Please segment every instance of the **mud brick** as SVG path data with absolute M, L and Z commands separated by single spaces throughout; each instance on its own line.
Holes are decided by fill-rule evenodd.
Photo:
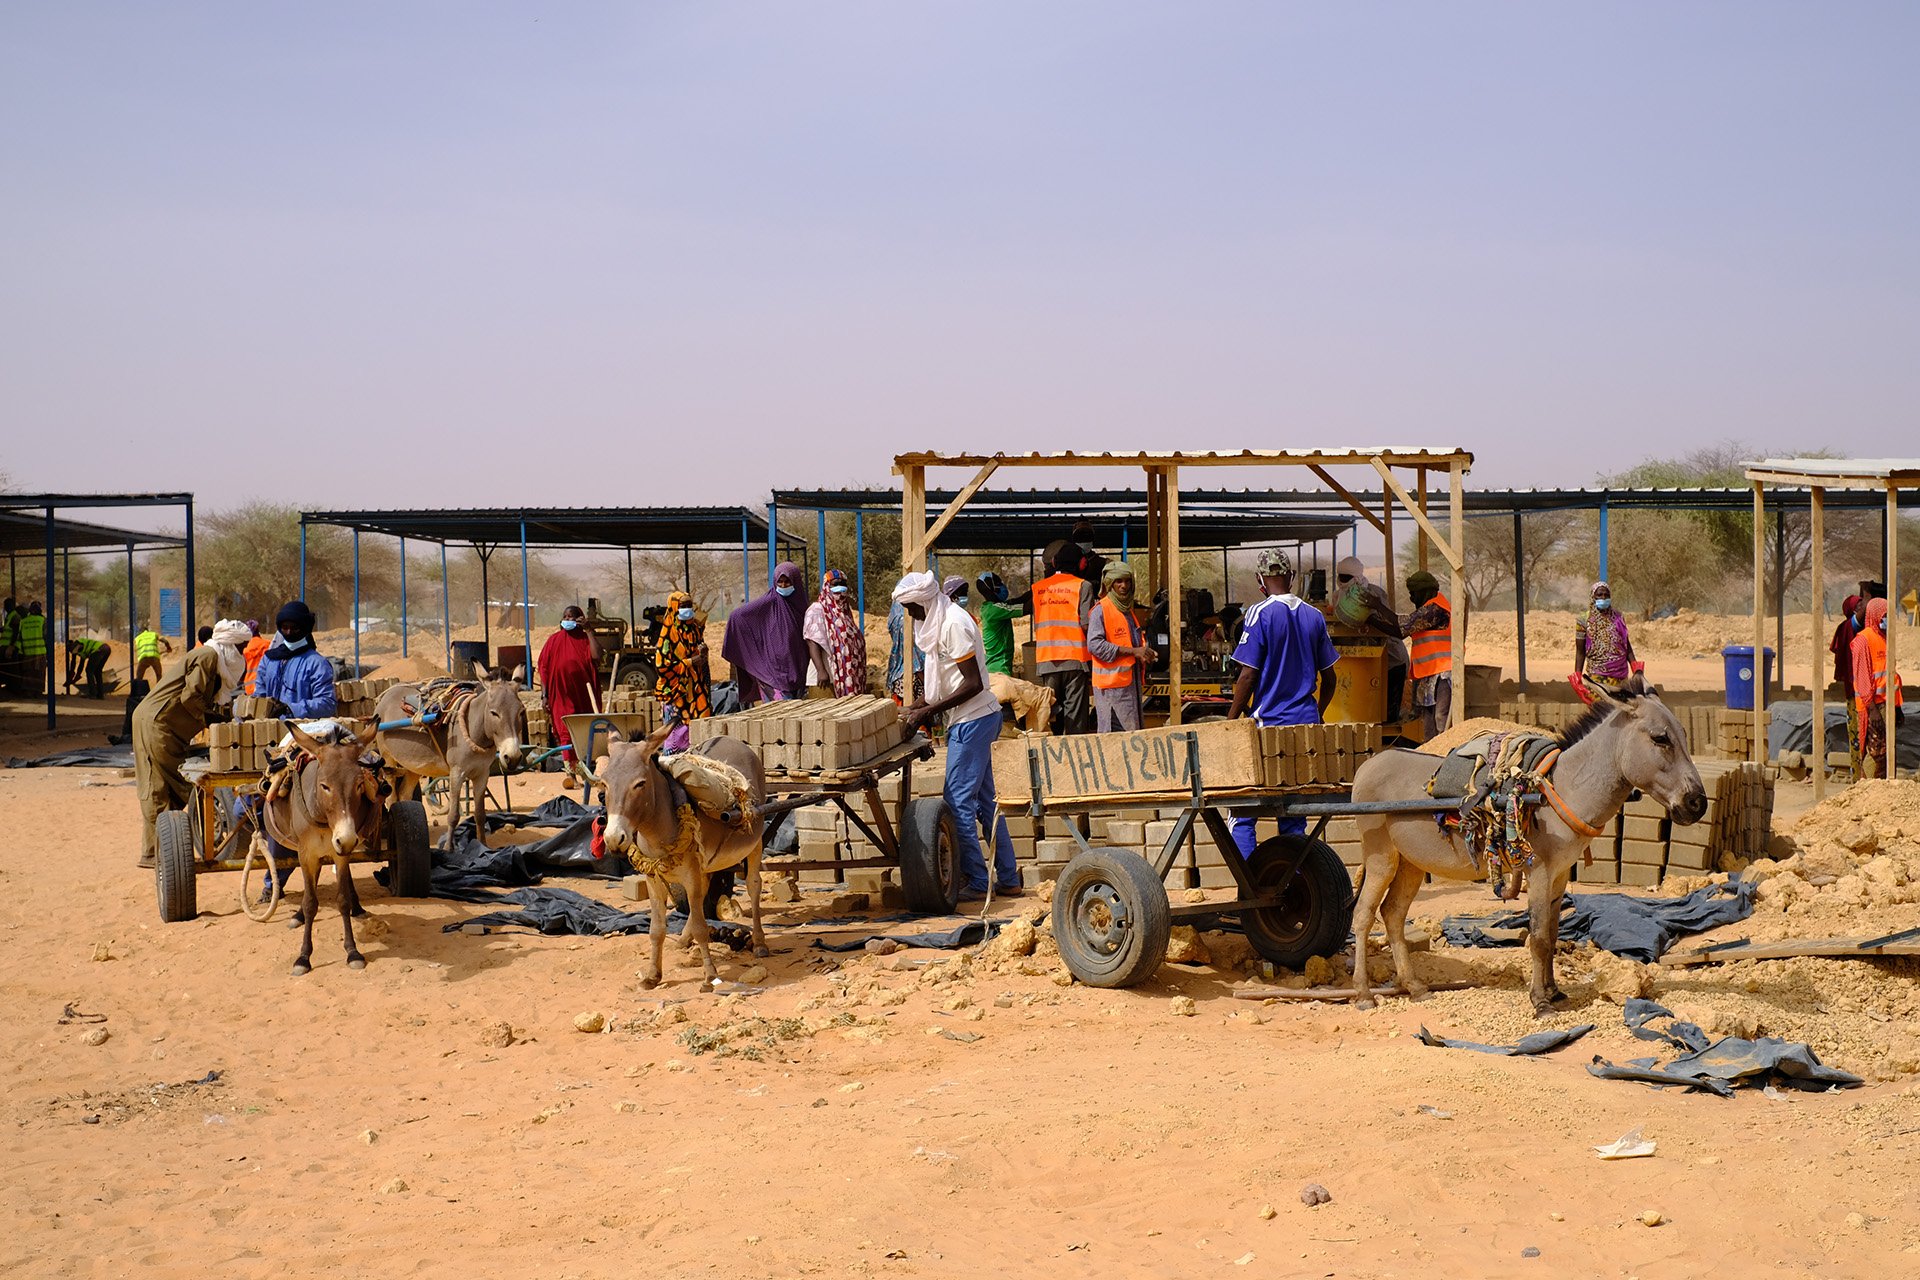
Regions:
M 1145 846 L 1147 823 L 1135 820 L 1113 820 L 1108 825 L 1106 838 L 1111 845 L 1138 849 Z
M 1667 869 L 1670 874 L 1676 871 L 1704 872 L 1712 869 L 1715 860 L 1711 850 L 1705 846 L 1671 845 L 1668 851 Z
M 1602 858 L 1596 855 L 1594 862 L 1591 866 L 1577 860 L 1574 869 L 1574 877 L 1579 883 L 1589 885 L 1611 885 L 1620 883 L 1619 866 L 1610 858 Z
M 1624 886 L 1650 888 L 1657 886 L 1661 878 L 1661 872 L 1659 866 L 1626 862 L 1620 864 L 1618 883 Z
M 1666 847 L 1663 843 L 1626 839 L 1621 843 L 1620 858 L 1623 864 L 1631 863 L 1637 865 L 1658 867 L 1664 865 L 1666 858 Z
M 872 868 L 854 868 L 845 872 L 845 883 L 848 891 L 872 895 L 881 893 L 887 883 L 887 873 L 884 869 Z
M 1622 832 L 1625 840 L 1664 844 L 1664 839 L 1661 828 L 1662 820 L 1660 816 L 1650 816 L 1629 812 L 1622 818 Z
M 1037 861 L 1029 868 L 1023 870 L 1029 887 L 1037 887 L 1040 883 L 1048 881 L 1057 881 L 1066 868 L 1067 863 L 1063 862 Z
M 1070 837 L 1063 839 L 1043 839 L 1035 842 L 1035 859 L 1042 863 L 1051 863 L 1064 864 L 1080 852 L 1080 845 Z

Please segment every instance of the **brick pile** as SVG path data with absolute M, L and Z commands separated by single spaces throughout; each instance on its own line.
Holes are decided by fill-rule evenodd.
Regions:
M 732 736 L 757 750 L 767 775 L 832 774 L 856 769 L 905 741 L 898 708 L 888 697 L 857 695 L 848 697 L 764 703 L 739 713 L 690 722 L 691 742 L 696 746 L 717 736 Z

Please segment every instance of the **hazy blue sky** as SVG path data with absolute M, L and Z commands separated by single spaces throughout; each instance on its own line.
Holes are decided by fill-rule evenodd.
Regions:
M 1889 4 L 725 4 L 28 4 L 0 13 L 0 464 L 23 488 L 191 488 L 216 507 L 250 497 L 338 505 L 757 502 L 773 484 L 885 483 L 895 450 L 1458 443 L 1477 451 L 1480 484 L 1577 483 L 1640 458 L 1735 438 L 1775 447 L 1916 453 L 1920 357 L 1920 6 Z

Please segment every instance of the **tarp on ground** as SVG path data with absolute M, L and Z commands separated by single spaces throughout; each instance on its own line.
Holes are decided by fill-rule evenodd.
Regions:
M 1590 940 L 1598 947 L 1618 955 L 1648 963 L 1656 961 L 1677 939 L 1747 918 L 1752 913 L 1755 884 L 1735 880 L 1721 885 L 1708 885 L 1681 898 L 1657 899 L 1605 893 L 1569 893 L 1562 898 L 1559 938 L 1563 941 Z M 1528 911 L 1520 909 L 1481 915 L 1449 916 L 1442 921 L 1442 930 L 1450 945 L 1469 947 L 1519 946 L 1517 931 L 1528 927 Z
M 1783 751 L 1792 751 L 1806 754 L 1812 752 L 1812 702 L 1782 702 L 1771 704 L 1768 734 L 1768 750 L 1771 758 Z M 1843 703 L 1829 702 L 1824 707 L 1826 721 L 1825 748 L 1828 753 L 1846 753 L 1849 749 L 1846 727 L 1846 709 Z M 1920 759 L 1920 716 L 1909 715 L 1896 729 L 1896 760 L 1908 767 Z
M 8 768 L 70 767 L 117 768 L 132 768 L 134 764 L 131 745 L 124 745 L 61 751 L 38 757 L 9 757 L 5 763 Z

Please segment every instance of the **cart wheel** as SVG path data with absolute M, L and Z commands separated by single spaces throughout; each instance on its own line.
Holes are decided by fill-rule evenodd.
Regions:
M 642 692 L 652 692 L 657 682 L 657 675 L 654 665 L 643 660 L 622 664 L 616 683 L 617 687 Z
M 707 890 L 704 899 L 704 917 L 709 920 L 718 920 L 717 905 L 721 899 L 733 897 L 736 883 L 736 868 L 728 867 L 709 875 Z M 673 908 L 684 915 L 690 914 L 685 889 L 677 882 L 669 882 L 669 896 Z
M 1241 921 L 1250 945 L 1264 958 L 1279 966 L 1299 970 L 1311 956 L 1331 956 L 1343 947 L 1348 936 L 1354 891 L 1350 876 L 1336 853 L 1326 843 L 1296 835 L 1279 835 L 1260 843 L 1249 861 L 1249 873 L 1257 894 L 1263 894 L 1280 885 L 1278 881 L 1303 841 L 1308 845 L 1298 870 L 1282 888 L 1280 906 L 1241 912 Z
M 156 883 L 160 918 L 167 923 L 190 921 L 197 915 L 196 858 L 192 842 L 191 822 L 186 811 L 167 811 L 159 815 L 156 824 Z
M 903 895 L 908 910 L 920 914 L 951 914 L 958 906 L 959 884 L 956 866 L 957 833 L 953 815 L 941 796 L 911 799 L 902 811 L 899 834 L 899 858 Z
M 416 801 L 403 801 L 393 804 L 388 815 L 389 836 L 392 848 L 389 863 L 391 892 L 395 897 L 424 898 L 431 896 L 431 846 L 429 829 L 424 806 Z
M 1076 979 L 1093 987 L 1112 988 L 1133 986 L 1154 974 L 1165 958 L 1170 932 L 1170 906 L 1164 885 L 1143 857 L 1126 850 L 1098 849 L 1077 853 L 1058 877 L 1051 907 L 1052 928 L 1064 963 Z

